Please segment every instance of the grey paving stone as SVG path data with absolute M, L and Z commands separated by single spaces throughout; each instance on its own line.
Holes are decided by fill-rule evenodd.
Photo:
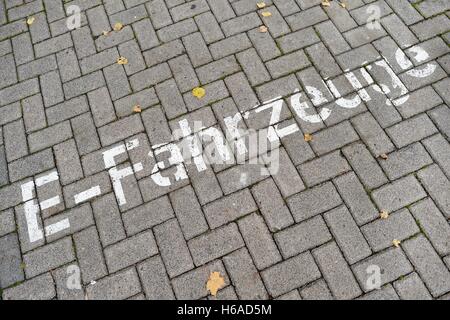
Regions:
M 410 210 L 416 220 L 422 231 L 428 238 L 437 252 L 442 256 L 446 255 L 450 253 L 450 226 L 442 214 L 431 199 L 426 199 L 412 206 Z
M 194 268 L 194 265 L 187 245 L 180 227 L 176 219 L 172 219 L 154 228 L 155 235 L 162 258 L 165 263 L 166 269 L 170 278 L 173 278 Z
M 386 129 L 387 134 L 388 134 L 399 149 L 409 144 L 423 139 L 437 132 L 436 128 L 427 115 L 423 114 L 408 120 L 401 122 L 390 128 Z
M 178 87 L 181 92 L 185 92 L 193 89 L 194 88 L 199 86 L 199 81 L 197 77 L 194 69 L 187 55 L 184 55 L 173 59 L 169 61 L 169 65 L 173 74 Z
M 381 276 L 381 281 L 380 285 L 382 286 L 387 283 L 391 282 L 413 271 L 413 267 L 406 257 L 402 250 L 399 248 L 392 248 L 372 256 L 365 260 L 352 266 L 352 269 L 361 287 L 365 292 L 369 291 L 368 284 L 369 278 L 372 273 L 368 268 L 371 266 L 376 266 L 380 268 Z
M 238 108 L 241 112 L 246 111 L 255 106 L 259 104 L 259 102 L 244 73 L 238 73 L 236 74 L 225 78 L 225 83 L 233 98 Z
M 92 205 L 100 238 L 104 247 L 117 242 L 125 238 L 125 232 L 122 223 L 119 211 L 117 207 L 116 200 L 113 194 L 109 194 L 94 201 Z
M 4 290 L 2 295 L 4 300 L 48 300 L 52 299 L 56 296 L 56 292 L 54 284 L 52 277 L 50 273 L 47 273 L 40 276 L 34 278 L 25 282 L 15 287 Z
M 359 139 L 357 134 L 349 122 L 342 122 L 342 123 L 327 129 L 321 131 L 315 134 L 313 140 L 311 141 L 311 145 L 313 149 L 318 155 L 322 155 L 331 151 L 338 149 Z
M 299 293 L 298 290 L 293 290 L 276 298 L 275 300 L 302 300 L 302 298 Z
M 275 234 L 274 237 L 284 258 L 288 258 L 316 247 L 331 240 L 332 237 L 322 217 L 321 216 L 317 216 L 308 220 L 283 230 Z
M 264 269 L 280 261 L 281 260 L 281 256 L 275 243 L 262 217 L 256 214 L 252 214 L 238 221 L 238 225 L 247 247 L 252 257 L 256 267 L 259 270 Z
M 320 41 L 317 35 L 314 30 L 310 27 L 303 30 L 297 31 L 286 35 L 276 40 L 277 44 L 281 49 L 283 53 L 288 53 L 304 48 Z
M 194 32 L 199 29 L 192 18 L 191 19 L 187 19 L 171 25 L 164 27 L 157 31 L 157 35 L 162 42 L 169 42 L 176 39 L 180 38 Z
M 4 89 L 0 90 L 0 105 L 4 106 L 20 100 L 29 96 L 39 93 L 40 89 L 39 88 L 39 83 L 38 79 L 29 79 L 31 80 L 24 81 Z
M 339 151 L 336 151 L 320 157 L 316 159 L 301 165 L 298 167 L 300 174 L 303 178 L 305 182 L 308 187 L 316 185 L 337 176 L 350 170 L 350 167 Z
M 342 203 L 342 201 L 334 186 L 330 183 L 324 183 L 324 184 L 307 190 L 291 197 L 286 201 L 293 215 L 296 222 L 299 222 L 310 218 L 333 208 Z
M 436 108 L 432 110 L 428 113 L 430 117 L 436 125 L 440 132 L 448 139 L 450 139 L 450 125 L 449 127 L 450 119 L 450 108 L 444 105 L 441 106 Z
M 256 204 L 249 190 L 245 188 L 244 190 L 231 194 L 208 204 L 203 209 L 208 223 L 213 229 L 235 220 L 245 215 L 253 212 L 257 210 Z
M 15 222 L 14 213 L 12 209 L 0 212 L 0 237 L 4 236 L 16 230 L 16 226 Z
M 166 26 L 172 23 L 172 20 L 168 10 L 163 0 L 154 0 L 145 5 L 147 6 L 146 7 L 152 22 L 153 26 L 158 29 L 162 27 Z
M 232 223 L 188 241 L 188 245 L 192 255 L 195 265 L 199 266 L 225 255 L 245 245 L 244 242 L 239 232 L 236 224 Z
M 145 130 L 141 119 L 139 115 L 131 115 L 131 116 L 124 118 L 112 123 L 98 129 L 100 140 L 103 146 L 106 146 L 114 143 L 136 134 Z
M 419 40 L 422 41 L 429 39 L 435 36 L 443 33 L 447 31 L 450 24 L 450 21 L 448 17 L 444 15 L 438 15 L 436 16 L 418 23 L 413 26 L 411 26 L 411 30 L 415 33 Z
M 391 153 L 387 159 L 379 162 L 381 166 L 384 170 L 390 180 L 394 180 L 400 177 L 418 170 L 424 167 L 433 163 L 432 159 L 426 151 L 424 147 L 419 143 L 414 143 L 395 152 Z
M 251 300 L 264 300 L 269 298 L 260 276 L 247 250 L 243 248 L 232 253 L 224 257 L 223 261 L 232 281 L 237 294 L 240 299 Z
M 237 62 L 233 55 L 210 63 L 201 67 L 197 68 L 197 73 L 198 77 L 202 84 L 207 84 L 214 81 L 224 78 L 224 77 L 240 70 L 240 67 Z
M 282 56 L 276 59 L 270 61 L 266 63 L 266 66 L 270 73 L 270 74 L 274 79 L 291 73 L 303 69 L 311 64 L 308 59 L 303 50 L 299 50 L 290 54 Z
M 45 219 L 43 222 L 44 229 L 48 227 L 66 219 L 70 222 L 70 227 L 60 231 L 51 235 L 47 235 L 47 241 L 50 242 L 60 239 L 68 235 L 71 235 L 90 226 L 94 225 L 93 213 L 89 205 L 86 204 L 70 210 L 67 210 L 63 212 L 56 215 L 53 215 L 47 218 L 48 214 L 44 211 L 42 214 Z M 65 209 L 62 205 L 60 210 Z
M 28 153 L 28 148 L 27 143 L 24 126 L 24 122 L 22 120 L 18 120 L 8 124 L 4 126 L 4 135 L 6 158 L 8 162 L 18 159 L 27 155 Z
M 170 199 L 184 236 L 188 240 L 208 230 L 208 225 L 196 196 L 192 187 L 189 186 L 175 191 L 170 194 Z
M 443 170 L 447 177 L 450 177 L 450 153 L 449 155 L 450 145 L 441 134 L 437 134 L 423 141 L 424 144 L 427 150 L 435 161 L 439 164 L 440 168 Z
M 320 272 L 312 256 L 308 251 L 304 253 L 275 265 L 263 271 L 261 274 L 269 294 L 274 297 L 276 297 L 286 293 L 294 289 L 302 286 L 320 278 L 321 276 Z
M 3 186 L 8 184 L 9 180 L 8 174 L 8 170 L 6 158 L 5 150 L 3 146 L 0 146 L 0 186 Z
M 366 294 L 362 296 L 359 300 L 382 300 L 380 301 L 387 300 L 399 300 L 399 298 L 396 292 L 392 286 L 392 285 L 388 284 L 379 290 L 375 290 Z
M 377 162 L 372 156 L 368 150 L 364 145 L 360 143 L 356 143 L 344 148 L 343 153 L 356 173 L 358 177 L 366 188 L 373 189 L 382 185 L 388 182 L 387 178 L 380 167 Z
M 394 287 L 397 292 L 402 300 L 431 300 L 432 298 L 425 285 L 418 275 L 417 273 L 413 273 L 402 279 L 394 282 Z
M 334 299 L 330 291 L 326 282 L 322 279 L 320 279 L 313 283 L 300 290 L 300 294 L 304 301 L 305 300 L 332 300 Z
M 71 238 L 68 237 L 39 248 L 24 255 L 23 259 L 25 266 L 25 273 L 28 279 L 56 268 L 60 266 L 75 260 L 75 255 Z
M 326 21 L 315 26 L 316 31 L 319 33 L 320 37 L 324 42 L 330 50 L 332 54 L 337 55 L 349 50 L 350 50 L 350 47 L 342 35 L 339 31 L 334 25 L 331 21 Z
M 450 216 L 450 205 L 449 201 L 450 197 L 449 193 L 450 187 L 450 183 L 442 171 L 436 164 L 430 166 L 419 171 L 417 175 L 421 182 L 436 204 L 447 218 Z
M 265 8 L 258 11 L 259 14 L 264 25 L 268 26 L 268 30 L 275 39 L 281 36 L 291 32 L 291 30 L 283 17 L 278 10 L 276 6 L 270 6 Z M 269 12 L 271 15 L 268 17 L 263 17 L 263 12 Z
M 72 283 L 71 275 L 73 274 L 73 270 L 70 268 L 78 268 L 78 266 L 75 262 L 74 264 L 67 265 L 53 271 L 52 274 L 55 283 L 58 300 L 85 300 L 85 294 L 83 288 L 79 289 L 73 289 L 75 288 L 69 289 L 68 287 L 68 283 Z
M 39 173 L 46 171 L 55 167 L 53 155 L 50 148 L 42 151 L 28 156 L 15 161 L 9 164 L 9 169 L 10 181 L 14 182 L 33 175 Z
M 323 43 L 318 43 L 310 47 L 306 48 L 306 53 L 307 51 L 309 57 L 314 65 L 318 70 L 322 77 L 325 79 L 342 74 L 342 71 L 335 61 L 334 58 Z
M 147 299 L 152 300 L 174 300 L 174 294 L 171 285 L 167 276 L 165 268 L 163 262 L 159 256 L 155 256 L 138 265 L 137 268 L 140 278 L 142 282 L 143 289 L 146 295 Z
M 337 28 L 340 32 L 344 32 L 357 26 L 356 22 L 354 20 L 346 9 L 341 7 L 338 3 L 334 3 L 332 2 L 330 7 L 325 10 L 325 11 L 328 15 L 333 23 L 335 24 Z
M 393 240 L 397 240 L 402 241 L 421 231 L 420 230 L 414 219 L 408 210 L 404 208 L 404 210 L 390 214 L 388 219 L 380 219 L 363 226 L 361 230 L 365 236 L 368 242 L 374 251 L 379 251 L 393 245 Z
M 310 26 L 315 25 L 323 21 L 328 19 L 327 15 L 321 7 L 317 6 L 311 8 L 292 15 L 286 18 L 287 22 L 293 31 L 300 30 L 298 29 L 303 29 Z
M 338 246 L 333 242 L 317 249 L 313 251 L 313 255 L 333 295 L 337 299 L 351 299 L 359 296 L 362 292 L 355 278 L 340 251 Z
M 22 262 L 19 241 L 16 233 L 11 233 L 0 238 L 0 250 L 1 254 L 0 263 L 0 288 L 6 288 L 16 283 L 20 282 L 24 280 L 24 275 L 22 267 Z M 5 216 L 6 212 L 1 215 Z
M 331 231 L 331 232 L 349 264 L 353 264 L 371 255 L 372 252 L 368 244 L 348 210 L 345 206 L 341 206 L 326 213 L 324 215 L 325 220 Z
M 36 131 L 42 129 L 47 125 L 43 102 L 41 95 L 36 95 L 22 100 L 22 105 L 24 121 L 24 124 L 27 132 L 31 132 Z
M 79 265 L 82 279 L 85 284 L 89 283 L 107 275 L 107 271 L 100 242 L 97 231 L 95 227 L 91 227 L 75 234 L 73 238 Z
M 99 88 L 105 86 L 105 81 L 101 71 L 98 71 L 74 80 L 64 83 L 63 87 L 66 99 L 69 99 L 89 92 Z
M 259 29 L 252 29 L 247 33 L 252 43 L 259 55 L 263 61 L 267 61 L 277 57 L 281 55 L 281 52 L 277 46 L 275 42 L 269 33 L 264 33 L 259 31 Z
M 226 36 L 231 36 L 235 34 L 247 31 L 257 27 L 262 24 L 261 20 L 256 12 L 255 12 L 239 16 L 226 21 L 221 23 L 221 27 Z
M 209 277 L 212 272 L 219 272 L 225 283 L 224 286 L 230 285 L 230 281 L 221 260 L 217 260 L 212 262 L 201 267 L 197 268 L 182 275 L 172 280 L 172 284 L 175 295 L 177 299 L 186 300 L 194 300 L 203 298 L 207 296 L 208 292 L 206 286 Z
M 175 81 L 172 79 L 167 81 L 156 86 L 156 91 L 159 98 L 164 111 L 166 115 L 170 120 L 181 115 L 187 112 L 187 109 L 184 102 L 181 94 L 178 89 Z
M 254 186 L 251 190 L 257 204 L 271 232 L 275 232 L 281 230 L 294 223 L 294 221 L 290 212 L 283 200 L 280 193 L 272 179 L 267 179 Z
M 372 198 L 380 210 L 385 210 L 389 212 L 393 212 L 421 199 L 426 197 L 426 193 L 415 177 L 410 175 L 400 179 L 376 190 L 372 194 Z
M 409 118 L 417 114 L 430 109 L 442 103 L 442 100 L 431 87 L 426 87 L 416 91 L 411 94 L 409 99 L 403 104 L 396 107 L 404 118 Z
M 420 235 L 403 243 L 403 247 L 408 257 L 418 273 L 429 289 L 433 297 L 439 296 L 449 291 L 450 285 L 450 272 L 446 267 L 428 240 L 422 235 Z
M 87 299 L 90 300 L 120 300 L 128 298 L 137 294 L 141 291 L 141 285 L 139 281 L 138 275 L 135 268 L 128 269 L 101 279 L 94 284 L 89 285 L 86 289 Z
M 378 217 L 378 213 L 375 207 L 366 193 L 357 176 L 353 173 L 349 173 L 335 179 L 334 181 L 337 188 L 353 216 L 353 217 L 358 225 L 361 225 L 373 220 Z
M 112 273 L 130 266 L 134 264 L 158 253 L 158 249 L 152 232 L 149 230 L 114 244 L 106 248 L 104 252 L 106 262 L 109 272 Z
M 33 133 L 28 136 L 29 147 L 31 152 L 35 152 L 43 150 L 47 148 L 58 144 L 72 137 L 72 130 L 69 122 L 66 121 L 47 128 L 37 132 Z

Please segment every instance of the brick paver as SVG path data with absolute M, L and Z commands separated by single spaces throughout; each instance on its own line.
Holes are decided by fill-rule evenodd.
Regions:
M 443 0 L 346 0 L 323 6 L 319 0 L 103 0 L 83 1 L 43 0 L 0 0 L 0 299 L 441 299 L 450 295 L 450 4 Z M 214 298 L 207 292 L 206 285 L 211 272 L 220 272 L 225 284 Z M 200 86 L 205 95 L 194 96 Z

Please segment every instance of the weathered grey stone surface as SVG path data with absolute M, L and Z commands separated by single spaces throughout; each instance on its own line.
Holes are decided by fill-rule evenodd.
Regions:
M 0 243 L 0 299 L 292 299 L 448 299 L 450 291 L 450 11 L 449 0 L 348 0 L 343 7 L 335 0 L 325 7 L 320 0 L 106 0 L 84 1 L 40 0 L 0 0 Z M 220 272 L 226 283 L 214 298 L 205 286 L 212 272 Z M 381 286 L 378 291 L 367 288 L 369 266 L 381 268 Z M 69 266 L 80 268 L 81 289 L 69 290 L 67 284 Z M 81 25 L 68 29 L 68 5 L 80 6 Z M 372 28 L 373 5 L 380 10 L 380 28 Z

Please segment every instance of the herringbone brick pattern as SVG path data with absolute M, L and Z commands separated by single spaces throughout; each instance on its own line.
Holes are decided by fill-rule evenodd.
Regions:
M 0 0 L 0 285 L 3 299 L 450 299 L 450 2 L 446 0 L 344 0 L 345 7 L 334 0 L 324 7 L 319 0 L 264 0 L 265 7 L 257 0 Z M 172 154 L 177 143 L 207 134 L 230 133 L 230 122 L 236 120 L 234 128 L 259 130 L 271 141 L 267 149 L 258 151 L 258 161 L 237 162 L 239 150 L 250 150 L 252 144 L 238 136 L 226 135 L 232 150 L 223 148 L 219 151 L 232 156 L 232 163 L 220 164 L 205 161 L 211 154 L 194 154 L 190 163 Z M 219 272 L 226 282 L 215 298 L 205 288 L 211 272 Z M 80 26 L 70 29 L 67 23 L 74 19 L 73 5 L 81 9 Z M 270 108 L 253 108 L 273 99 L 282 99 Z M 380 270 L 379 290 L 368 286 Z M 206 91 L 204 97 L 194 97 L 192 89 L 200 87 Z M 80 270 L 82 288 L 70 286 Z M 277 161 L 279 170 L 272 170 L 270 162 Z M 373 14 L 379 17 L 374 28 Z

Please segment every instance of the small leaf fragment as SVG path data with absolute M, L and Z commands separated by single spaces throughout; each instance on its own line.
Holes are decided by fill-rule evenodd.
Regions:
M 109 31 L 104 31 L 102 32 L 103 36 L 108 36 L 109 35 Z
M 220 289 L 224 286 L 225 282 L 224 278 L 220 275 L 220 272 L 212 272 L 210 275 L 206 285 L 207 290 L 212 294 L 210 295 L 216 296 L 219 289 Z
M 27 20 L 27 24 L 30 25 L 32 25 L 35 21 L 35 17 L 29 17 Z
M 258 2 L 257 5 L 258 8 L 261 9 L 266 7 L 266 6 L 265 2 Z
M 133 112 L 136 113 L 141 113 L 142 111 L 142 109 L 140 105 L 135 105 L 133 108 Z
M 339 4 L 342 8 L 346 8 L 346 4 L 343 2 L 339 2 Z
M 119 57 L 117 61 L 118 64 L 120 65 L 124 65 L 128 64 L 128 59 L 124 57 Z
M 330 7 L 330 2 L 327 0 L 323 0 L 325 1 L 322 1 L 321 5 L 324 7 Z
M 199 99 L 203 98 L 205 96 L 206 92 L 207 91 L 203 88 L 199 87 L 195 88 L 194 88 L 192 92 L 193 96 L 194 96 Z
M 268 17 L 272 16 L 272 13 L 268 11 L 265 11 L 261 13 L 263 17 Z
M 263 25 L 264 26 L 260 26 L 259 28 L 259 32 L 264 33 L 268 31 L 268 28 L 267 27 Z
M 389 213 L 387 211 L 383 210 L 380 214 L 380 218 L 383 219 L 387 219 L 389 217 Z
M 114 31 L 118 31 L 122 30 L 123 26 L 123 24 L 119 22 L 117 22 L 114 26 Z
M 393 245 L 398 248 L 400 246 L 401 242 L 400 240 L 396 239 L 393 240 Z
M 388 158 L 387 154 L 381 154 L 380 157 L 381 159 L 385 160 L 389 159 Z
M 313 136 L 310 134 L 306 133 L 305 135 L 304 133 L 304 140 L 307 142 L 309 142 L 313 140 Z

